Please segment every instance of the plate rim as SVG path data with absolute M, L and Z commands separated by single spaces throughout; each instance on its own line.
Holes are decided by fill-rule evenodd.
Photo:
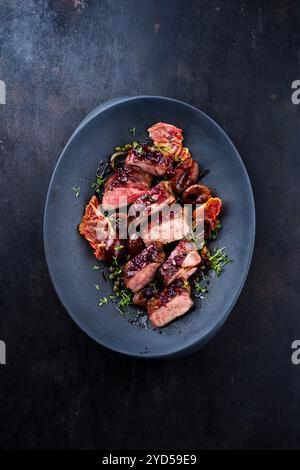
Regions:
M 47 266 L 51 281 L 59 300 L 68 314 L 77 326 L 87 335 L 100 345 L 107 348 L 112 351 L 128 356 L 145 359 L 168 359 L 186 355 L 198 349 L 206 344 L 221 329 L 235 305 L 245 284 L 249 271 L 253 256 L 256 233 L 256 212 L 254 195 L 250 179 L 245 165 L 235 145 L 227 134 L 219 124 L 212 118 L 204 112 L 195 106 L 180 100 L 169 97 L 157 95 L 135 95 L 110 99 L 105 101 L 91 110 L 81 121 L 75 129 L 65 145 L 55 165 L 50 179 L 45 202 L 43 221 L 43 238 L 44 252 Z M 178 349 L 169 353 L 150 353 L 144 354 L 127 351 L 112 346 L 103 342 L 91 332 L 87 330 L 81 322 L 77 320 L 65 302 L 58 286 L 51 268 L 50 258 L 47 250 L 47 235 L 46 231 L 47 219 L 47 213 L 49 205 L 50 194 L 54 180 L 59 164 L 72 141 L 84 127 L 101 113 L 122 103 L 139 100 L 141 99 L 157 99 L 165 101 L 169 101 L 189 108 L 194 111 L 201 114 L 214 125 L 227 141 L 234 151 L 246 178 L 249 199 L 251 207 L 251 239 L 250 250 L 247 264 L 244 271 L 239 288 L 226 311 L 220 320 L 203 336 L 196 341 L 189 345 Z

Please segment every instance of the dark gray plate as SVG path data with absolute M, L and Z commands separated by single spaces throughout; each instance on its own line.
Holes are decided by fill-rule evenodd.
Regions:
M 80 328 L 99 343 L 116 351 L 133 356 L 165 358 L 185 354 L 201 346 L 218 331 L 228 316 L 240 293 L 246 278 L 252 256 L 255 232 L 255 211 L 252 191 L 248 176 L 239 154 L 230 140 L 221 128 L 205 114 L 188 104 L 164 97 L 141 96 L 115 100 L 100 106 L 86 117 L 69 140 L 56 166 L 51 180 L 46 203 L 44 221 L 44 240 L 46 257 L 51 277 L 56 290 L 67 311 Z M 152 124 L 159 121 L 166 121 L 184 129 L 185 144 L 203 169 L 208 167 L 210 171 L 203 181 L 223 200 L 222 220 L 223 228 L 220 233 L 216 244 L 219 248 L 224 246 L 233 262 L 225 266 L 223 274 L 210 282 L 209 292 L 204 300 L 196 300 L 192 311 L 163 329 L 143 328 L 130 322 L 131 315 L 121 316 L 110 302 L 103 307 L 98 307 L 98 297 L 107 296 L 111 291 L 111 283 L 103 281 L 100 271 L 91 269 L 97 263 L 88 244 L 79 234 L 77 229 L 85 207 L 92 194 L 90 187 L 100 160 L 106 160 L 115 146 L 124 144 L 133 139 L 127 129 L 137 127 L 136 139 L 143 140 L 147 135 L 146 129 Z M 80 197 L 76 198 L 71 186 L 81 187 Z M 99 282 L 101 286 L 99 293 L 94 286 Z

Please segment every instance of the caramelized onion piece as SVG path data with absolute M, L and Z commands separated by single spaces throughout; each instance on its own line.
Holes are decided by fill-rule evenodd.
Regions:
M 194 184 L 186 189 L 183 193 L 182 196 L 183 203 L 188 204 L 202 204 L 206 202 L 211 196 L 211 192 L 210 190 L 206 185 Z
M 198 178 L 199 174 L 199 166 L 197 162 L 193 160 L 189 157 L 175 168 L 174 173 L 170 181 L 172 186 L 173 191 L 180 195 L 184 190 L 192 184 L 196 182 Z
M 111 166 L 114 172 L 118 171 L 118 167 L 116 166 L 115 161 L 118 157 L 127 155 L 128 153 L 128 151 L 122 151 L 120 152 L 116 152 L 112 155 L 110 160 L 111 164 Z

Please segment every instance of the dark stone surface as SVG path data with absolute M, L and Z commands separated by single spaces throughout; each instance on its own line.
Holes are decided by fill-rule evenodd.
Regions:
M 0 78 L 7 84 L 7 105 L 0 106 L 1 206 L 1 297 L 0 338 L 7 343 L 7 366 L 0 366 L 0 442 L 2 448 L 248 448 L 295 448 L 300 446 L 300 368 L 291 364 L 291 341 L 300 337 L 299 282 L 299 146 L 300 107 L 291 104 L 291 81 L 299 79 L 300 11 L 297 1 L 147 1 L 29 0 L 25 2 L 2 0 L 0 4 Z M 257 212 L 257 240 L 252 266 L 242 295 L 223 329 L 206 347 L 190 357 L 170 362 L 143 361 L 120 356 L 100 347 L 80 331 L 65 312 L 54 292 L 48 275 L 43 252 L 42 221 L 46 192 L 54 165 L 67 139 L 86 113 L 103 101 L 116 96 L 150 94 L 171 96 L 195 105 L 216 119 L 236 144 L 245 163 L 253 185 Z

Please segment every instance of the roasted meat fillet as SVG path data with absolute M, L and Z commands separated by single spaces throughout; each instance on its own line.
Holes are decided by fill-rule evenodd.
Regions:
M 148 315 L 152 324 L 157 327 L 161 327 L 169 323 L 176 318 L 184 314 L 192 307 L 193 303 L 190 295 L 191 291 L 188 281 L 181 279 L 177 279 L 163 290 L 157 298 L 152 299 L 147 302 Z
M 165 245 L 174 241 L 183 239 L 189 233 L 190 229 L 187 218 L 187 214 L 180 205 L 176 203 L 165 209 L 163 211 L 152 216 L 148 224 L 142 227 L 141 235 L 146 245 L 155 241 L 159 241 Z
M 94 250 L 95 257 L 100 260 L 105 260 L 105 248 L 107 239 L 112 235 L 110 232 L 110 225 L 107 218 L 103 214 L 100 209 L 100 204 L 96 196 L 93 196 L 89 202 L 86 206 L 84 215 L 81 223 L 79 226 L 79 230 L 80 234 L 84 236 L 88 241 Z
M 175 248 L 171 253 L 167 260 L 162 265 L 159 270 L 160 275 L 163 281 L 164 285 L 168 285 L 176 279 L 181 278 L 186 280 L 193 274 L 194 274 L 201 261 L 201 258 L 197 250 L 197 248 L 194 242 L 186 240 L 181 240 Z
M 148 130 L 150 138 L 151 138 L 156 146 L 158 146 L 165 155 L 170 155 L 175 156 L 180 154 L 182 146 L 183 139 L 182 130 L 172 125 L 165 123 L 159 122 L 149 128 Z
M 159 291 L 158 291 L 157 287 L 155 287 L 154 283 L 151 283 L 145 287 L 134 295 L 133 299 L 133 303 L 138 306 L 141 307 L 146 308 L 148 300 L 155 298 L 159 295 Z
M 126 287 L 131 290 L 135 293 L 139 291 L 150 282 L 152 281 L 158 269 L 164 260 L 165 256 L 164 252 L 160 243 L 153 243 L 147 247 L 140 253 L 134 258 L 126 263 L 124 270 L 124 280 Z
M 125 162 L 126 166 L 137 168 L 150 174 L 156 176 L 162 176 L 166 174 L 172 168 L 173 164 L 173 160 L 172 156 L 168 155 L 164 155 L 160 150 L 151 149 L 151 147 L 147 145 L 140 145 L 133 148 L 129 153 Z
M 160 183 L 153 187 L 137 199 L 132 205 L 129 210 L 129 216 L 143 218 L 147 217 L 155 213 L 161 211 L 165 207 L 169 205 L 175 201 L 175 197 L 172 191 L 170 183 L 167 181 L 161 181 Z
M 126 167 L 118 171 L 109 177 L 105 185 L 104 196 L 103 194 L 102 205 L 104 210 L 108 210 L 126 206 L 134 202 L 142 195 L 146 193 L 149 189 L 152 179 L 150 175 L 133 168 Z

